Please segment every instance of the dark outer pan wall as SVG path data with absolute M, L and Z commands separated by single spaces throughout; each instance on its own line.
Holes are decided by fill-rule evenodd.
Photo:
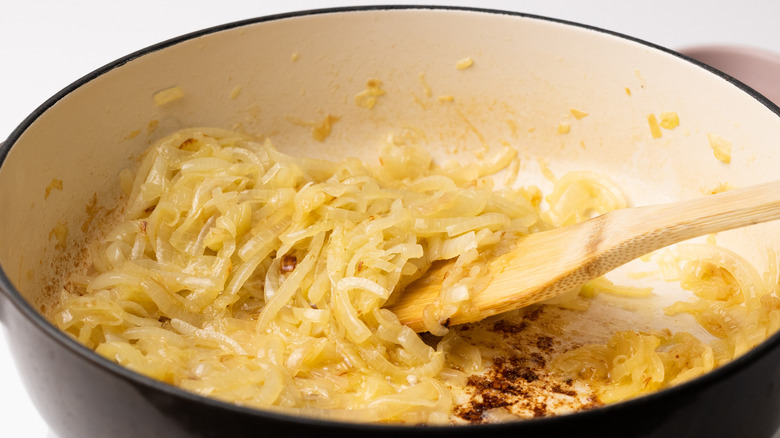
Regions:
M 230 437 L 289 436 L 388 437 L 409 436 L 483 437 L 488 435 L 601 438 L 737 437 L 771 437 L 779 424 L 780 400 L 780 349 L 766 349 L 739 368 L 701 382 L 628 402 L 586 412 L 510 424 L 432 427 L 422 426 L 411 427 L 337 423 L 306 419 L 240 408 L 187 394 L 161 383 L 133 376 L 76 345 L 66 345 L 53 337 L 36 322 L 7 301 L 3 303 L 3 321 L 8 331 L 9 344 L 33 401 L 59 438 L 111 437 L 116 438 Z
M 776 335 L 753 351 L 732 363 L 706 376 L 673 389 L 612 406 L 554 418 L 547 418 L 509 424 L 456 427 L 413 427 L 334 423 L 247 409 L 196 396 L 135 374 L 94 354 L 57 331 L 18 294 L 3 273 L 0 280 L 4 295 L 0 296 L 0 319 L 6 329 L 11 349 L 34 403 L 60 438 L 91 437 L 234 437 L 330 435 L 343 437 L 358 436 L 389 437 L 408 436 L 485 436 L 490 434 L 519 436 L 576 437 L 771 437 L 780 423 L 780 337 Z M 4 159 L 16 136 L 31 124 L 39 114 L 35 114 L 20 127 L 0 153 Z

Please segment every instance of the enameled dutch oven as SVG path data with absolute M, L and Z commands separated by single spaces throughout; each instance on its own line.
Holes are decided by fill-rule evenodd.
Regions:
M 130 372 L 87 350 L 56 329 L 39 312 L 64 272 L 64 261 L 83 244 L 82 226 L 94 216 L 95 207 L 111 207 L 119 192 L 117 177 L 152 141 L 180 127 L 203 125 L 240 129 L 271 137 L 280 149 L 315 156 L 370 156 L 389 132 L 410 128 L 424 135 L 436 155 L 504 143 L 515 145 L 525 160 L 543 159 L 552 170 L 588 169 L 611 175 L 634 205 L 692 197 L 725 181 L 736 186 L 776 179 L 780 161 L 780 109 L 765 98 L 726 75 L 663 48 L 587 26 L 513 13 L 468 9 L 421 7 L 369 7 L 284 14 L 229 24 L 173 39 L 130 55 L 85 76 L 44 103 L 11 134 L 0 150 L 0 262 L 2 267 L 0 317 L 21 375 L 37 408 L 59 437 L 130 437 L 397 436 L 755 437 L 770 437 L 780 424 L 780 336 L 776 335 L 728 365 L 683 385 L 630 401 L 583 412 L 505 424 L 444 427 L 343 423 L 244 408 L 194 395 Z M 767 249 L 780 249 L 780 226 L 775 222 L 723 234 L 718 241 L 744 255 L 761 269 Z M 666 111 L 677 112 L 681 125 L 653 139 L 646 117 Z M 369 79 L 379 79 L 386 94 L 370 111 L 353 101 Z M 706 139 L 712 132 L 734 145 L 730 165 L 715 159 Z M 323 143 L 312 137 L 309 124 L 330 115 L 340 118 Z M 156 106 L 154 94 L 178 86 L 183 98 Z M 57 228 L 68 228 L 67 243 L 59 242 Z M 579 121 L 571 118 L 572 107 L 589 115 Z M 474 61 L 468 69 L 456 68 L 467 57 Z M 557 129 L 563 123 L 572 128 L 565 136 Z M 529 172 L 529 183 L 542 180 Z

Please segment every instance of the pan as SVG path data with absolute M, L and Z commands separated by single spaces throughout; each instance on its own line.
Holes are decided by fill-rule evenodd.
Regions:
M 763 96 L 725 74 L 666 49 L 601 29 L 529 15 L 476 9 L 409 6 L 333 9 L 271 16 L 224 25 L 176 38 L 128 55 L 84 77 L 45 102 L 13 131 L 0 150 L 0 219 L 4 225 L 0 238 L 0 317 L 21 376 L 35 405 L 60 437 L 112 436 L 121 437 L 301 436 L 314 433 L 337 436 L 535 434 L 547 436 L 638 437 L 685 436 L 771 436 L 780 423 L 780 337 L 774 335 L 734 361 L 686 383 L 628 401 L 566 414 L 505 423 L 458 426 L 416 426 L 325 420 L 272 410 L 252 409 L 200 396 L 134 373 L 88 350 L 55 327 L 44 317 L 58 293 L 59 284 L 82 253 L 99 210 L 107 215 L 115 208 L 120 192 L 117 175 L 134 164 L 143 150 L 164 135 L 190 126 L 213 126 L 242 130 L 271 138 L 281 151 L 322 158 L 354 156 L 369 161 L 390 132 L 421 131 L 435 159 L 462 158 L 475 150 L 508 144 L 518 150 L 525 182 L 549 189 L 549 175 L 582 170 L 608 175 L 634 205 L 691 198 L 724 184 L 740 186 L 772 180 L 780 160 L 774 146 L 780 132 L 780 109 Z M 780 247 L 780 226 L 767 224 L 722 234 L 717 242 L 741 254 L 760 270 L 768 269 L 766 251 Z M 354 96 L 379 79 L 385 93 L 373 108 L 355 104 Z M 681 124 L 658 135 L 648 116 L 674 112 Z M 716 158 L 709 140 L 713 134 L 732 145 L 730 163 Z M 339 117 L 326 139 L 312 134 L 311 125 L 330 116 Z M 179 98 L 161 102 L 153 98 L 173 89 Z M 625 324 L 652 326 L 654 318 L 644 317 Z

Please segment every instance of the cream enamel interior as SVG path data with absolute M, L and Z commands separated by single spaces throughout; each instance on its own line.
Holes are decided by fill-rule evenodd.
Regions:
M 82 242 L 81 226 L 89 216 L 85 207 L 96 194 L 101 205 L 112 206 L 118 194 L 117 175 L 156 139 L 182 127 L 202 125 L 234 128 L 269 137 L 281 151 L 320 157 L 356 156 L 371 160 L 388 134 L 412 130 L 439 159 L 467 159 L 485 149 L 512 144 L 523 159 L 523 183 L 549 188 L 538 163 L 545 162 L 557 176 L 568 170 L 593 170 L 609 176 L 636 205 L 700 196 L 725 181 L 738 186 L 774 180 L 780 159 L 775 151 L 780 132 L 780 118 L 771 109 L 721 77 L 669 53 L 599 31 L 531 17 L 453 10 L 401 9 L 306 15 L 241 26 L 197 37 L 132 59 L 75 89 L 44 112 L 19 136 L 0 172 L 0 219 L 5 225 L 0 238 L 0 262 L 7 275 L 26 299 L 39 305 L 61 251 L 51 231 L 59 224 L 67 225 L 70 253 Z M 763 268 L 767 248 L 780 248 L 780 225 L 772 223 L 723 234 L 719 241 Z M 681 125 L 658 139 L 651 138 L 646 115 L 677 111 Z M 373 109 L 360 108 L 354 100 L 370 79 L 379 79 L 385 92 Z M 732 163 L 727 165 L 715 159 L 706 139 L 711 132 L 733 143 Z M 330 114 L 340 118 L 324 143 L 315 140 L 307 123 L 318 123 Z M 184 98 L 159 107 L 154 104 L 153 94 L 172 86 L 182 87 Z M 456 69 L 456 63 L 467 56 L 475 61 L 469 69 Z M 63 188 L 44 195 L 52 180 L 61 180 Z M 571 115 L 572 107 L 589 114 L 578 120 Z M 571 133 L 559 134 L 558 125 L 571 123 Z M 438 100 L 438 96 L 453 96 L 452 102 Z

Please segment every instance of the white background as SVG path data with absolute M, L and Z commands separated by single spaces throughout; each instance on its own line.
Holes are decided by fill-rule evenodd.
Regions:
M 138 0 L 130 2 L 116 2 L 100 0 L 24 0 L 4 3 L 0 11 L 0 142 L 30 113 L 46 99 L 85 74 L 124 55 L 160 41 L 203 28 L 238 20 L 276 13 L 327 7 L 369 4 L 407 4 L 412 2 L 328 1 L 274 1 L 274 6 L 261 0 L 188 0 Z M 710 44 L 725 44 L 760 48 L 780 53 L 780 2 L 773 0 L 749 0 L 724 2 L 716 0 L 667 0 L 635 1 L 605 0 L 451 1 L 445 2 L 429 0 L 420 3 L 479 7 L 518 11 L 579 22 L 623 33 L 673 49 Z M 30 402 L 17 377 L 17 372 L 7 347 L 4 330 L 0 340 L 0 435 L 10 437 L 55 438 Z

